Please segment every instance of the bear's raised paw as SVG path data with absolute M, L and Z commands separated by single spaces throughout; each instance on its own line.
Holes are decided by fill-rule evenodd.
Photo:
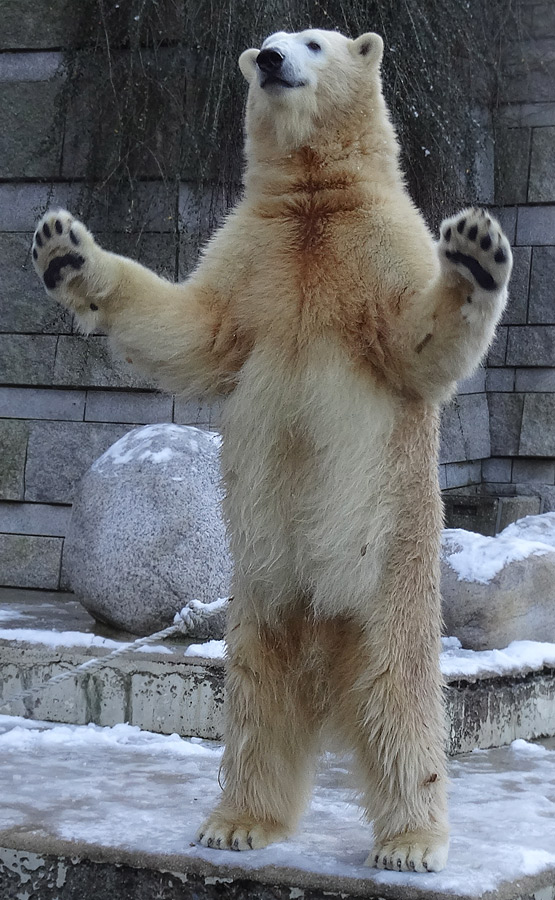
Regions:
M 81 272 L 86 262 L 85 257 L 87 238 L 92 239 L 85 227 L 64 210 L 46 213 L 39 222 L 33 238 L 32 255 L 35 269 L 48 291 L 54 292 L 65 282 Z
M 453 268 L 473 285 L 474 289 L 486 293 L 502 291 L 508 283 L 512 265 L 512 256 L 509 243 L 498 222 L 483 209 L 470 208 L 443 222 L 440 229 L 439 254 L 443 269 Z

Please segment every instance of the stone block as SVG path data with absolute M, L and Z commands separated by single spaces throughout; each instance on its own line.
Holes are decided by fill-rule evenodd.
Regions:
M 474 394 L 462 395 L 456 398 L 459 409 L 459 415 L 464 443 L 466 460 L 476 460 L 490 457 L 489 416 L 486 393 Z
M 479 460 L 475 462 L 456 462 L 446 464 L 446 480 L 448 489 L 463 487 L 480 484 L 481 480 L 481 464 Z
M 540 39 L 529 39 L 505 44 L 502 50 L 500 88 L 500 102 L 505 103 L 515 103 L 528 102 L 532 99 L 536 102 L 553 101 L 553 85 L 555 81 L 555 38 L 549 37 Z
M 527 325 L 529 326 L 510 326 L 508 336 L 506 362 L 508 366 L 538 366 L 551 367 L 555 366 L 555 326 Z
M 530 128 L 509 128 L 497 127 L 495 133 L 495 202 L 502 205 L 526 203 L 527 195 L 530 149 Z
M 211 430 L 218 430 L 220 424 L 225 400 L 215 400 L 210 404 L 200 401 L 185 401 L 176 396 L 174 404 L 174 421 L 176 424 L 193 425 L 199 427 L 205 427 Z
M 487 366 L 505 366 L 506 362 L 506 354 L 508 335 L 508 326 L 499 326 L 496 331 L 494 339 L 487 356 Z
M 57 590 L 59 583 L 59 575 L 63 540 L 59 538 L 8 534 L 0 534 L 0 583 L 4 586 L 10 586 L 30 588 L 42 588 L 48 590 Z
M 4 502 L 0 502 L 0 532 L 18 534 L 65 537 L 67 530 L 71 513 L 71 507 L 58 505 Z
M 511 245 L 515 242 L 517 219 L 518 207 L 500 206 L 501 207 L 491 206 L 491 212 L 499 222 L 501 225 L 505 234 Z
M 493 393 L 487 394 L 490 422 L 491 456 L 515 456 L 519 454 L 520 433 L 524 400 L 524 394 Z
M 0 383 L 8 385 L 36 385 L 52 383 L 55 362 L 57 337 L 50 335 L 34 335 L 0 334 Z
M 510 483 L 512 480 L 512 471 L 513 461 L 511 458 L 491 457 L 482 461 L 482 477 L 484 481 L 493 482 L 503 482 Z
M 501 532 L 509 525 L 527 516 L 537 516 L 541 511 L 541 499 L 537 496 L 523 496 L 522 486 L 517 492 L 517 496 L 500 498 L 500 503 L 498 529 Z
M 29 428 L 27 423 L 0 418 L 0 500 L 22 500 L 24 495 L 25 477 L 25 462 L 27 451 Z
M 524 398 L 519 455 L 524 456 L 555 457 L 555 394 L 541 393 L 526 394 Z
M 540 103 L 518 103 L 503 105 L 497 110 L 496 117 L 496 121 L 505 126 L 510 128 L 521 127 L 539 127 L 555 125 L 555 102 L 544 102 Z
M 513 463 L 512 481 L 518 483 L 536 482 L 540 483 L 551 484 L 555 484 L 555 461 L 542 459 L 515 459 Z
M 555 324 L 555 247 L 546 247 L 534 247 L 531 270 L 528 316 L 528 323 Z M 553 150 L 555 155 L 555 142 Z
M 443 409 L 441 417 L 440 440 L 440 459 L 441 463 L 448 463 L 465 460 L 465 446 L 459 414 L 459 408 L 455 398 L 452 402 Z
M 88 391 L 85 415 L 85 420 L 93 422 L 106 422 L 140 424 L 171 422 L 173 413 L 173 397 L 157 393 L 136 393 L 116 391 L 111 392 L 103 391 Z
M 30 430 L 25 473 L 25 500 L 37 502 L 56 503 L 72 503 L 76 484 L 91 465 L 107 448 L 130 429 L 125 426 L 75 422 L 35 422 L 30 424 Z
M 32 233 L 0 233 L 0 269 L 2 273 L 0 284 L 0 332 L 23 333 L 71 333 L 72 318 L 70 313 L 48 297 L 32 266 L 30 257 Z
M 555 245 L 555 205 L 546 205 L 544 206 L 527 206 L 519 207 L 517 220 L 516 245 Z
M 528 195 L 528 203 L 534 203 L 555 202 L 555 174 L 554 159 L 555 137 L 555 126 L 533 129 L 532 138 Z
M 512 392 L 515 388 L 515 368 L 503 368 L 488 368 L 486 376 L 486 391 L 503 392 Z
M 439 486 L 441 491 L 445 491 L 447 488 L 446 464 L 440 464 L 438 472 Z
M 27 49 L 67 46 L 73 35 L 73 28 L 79 22 L 80 16 L 67 16 L 67 0 L 48 0 L 48 8 L 31 0 L 2 0 L 2 28 L 0 34 L 0 49 Z
M 530 10 L 530 15 L 527 21 L 527 32 L 531 37 L 535 37 L 540 39 L 548 37 L 555 37 L 555 5 L 551 2 L 541 2 L 533 4 Z
M 2 128 L 0 132 L 0 179 L 42 178 L 58 177 L 60 169 L 63 131 L 54 127 L 56 109 L 55 104 L 59 83 L 55 82 L 0 83 L 0 107 L 2 111 Z
M 38 219 L 48 208 L 56 206 L 71 209 L 76 209 L 80 190 L 80 186 L 72 186 L 68 184 L 58 183 L 52 185 L 22 182 L 13 184 L 9 183 L 0 184 L 0 231 L 15 232 L 32 232 Z
M 63 54 L 55 51 L 47 52 L 39 52 L 5 52 L 0 54 L 0 84 L 15 83 L 23 82 L 27 83 L 51 81 L 59 72 L 63 63 Z
M 555 392 L 555 368 L 541 368 L 517 368 L 515 374 L 515 390 L 521 392 Z
M 525 324 L 527 320 L 527 313 L 532 247 L 514 247 L 513 252 L 513 269 L 509 286 L 509 299 L 501 320 L 501 325 Z
M 80 421 L 84 418 L 85 402 L 85 392 L 50 389 L 11 387 L 0 387 L 0 417 L 19 419 L 48 419 Z
M 458 395 L 481 393 L 485 391 L 486 370 L 481 365 L 471 376 L 459 382 L 458 381 L 457 390 Z
M 495 498 L 476 494 L 468 494 L 450 493 L 443 496 L 445 512 L 445 528 L 460 528 L 485 535 L 492 536 L 496 534 L 499 501 Z
M 137 372 L 125 361 L 112 355 L 109 349 L 107 338 L 102 336 L 83 337 L 76 335 L 62 335 L 58 341 L 53 380 L 53 384 L 80 387 L 104 387 L 154 389 L 155 385 Z

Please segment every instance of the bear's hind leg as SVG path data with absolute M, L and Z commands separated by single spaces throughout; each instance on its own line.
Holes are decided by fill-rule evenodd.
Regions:
M 312 626 L 301 616 L 281 624 L 278 632 L 238 614 L 230 623 L 228 632 L 227 721 L 226 746 L 222 763 L 223 795 L 220 803 L 200 829 L 198 839 L 205 846 L 238 850 L 257 849 L 288 836 L 294 829 L 303 811 L 311 786 L 314 757 L 318 746 L 322 715 L 316 698 L 314 670 L 306 661 L 311 655 L 305 644 Z

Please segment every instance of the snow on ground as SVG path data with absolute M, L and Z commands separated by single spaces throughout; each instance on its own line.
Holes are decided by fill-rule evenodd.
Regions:
M 508 526 L 494 538 L 461 529 L 444 529 L 442 541 L 442 557 L 458 575 L 459 580 L 483 583 L 489 583 L 508 563 L 525 559 L 531 555 L 544 555 L 555 551 L 555 511 L 541 515 L 524 517 Z
M 497 889 L 502 882 L 555 867 L 555 751 L 520 740 L 501 750 L 475 752 L 451 762 L 451 853 L 446 871 L 428 875 L 381 872 L 362 866 L 371 844 L 371 830 L 361 819 L 346 772 L 348 760 L 327 754 L 319 773 L 312 803 L 295 837 L 263 850 L 238 853 L 211 850 L 194 845 L 195 832 L 219 795 L 217 775 L 222 747 L 202 740 L 156 735 L 125 724 L 112 727 L 53 725 L 0 715 L 0 829 L 39 830 L 63 839 L 150 853 L 178 853 L 186 857 L 201 857 L 212 863 L 255 869 L 270 865 L 279 868 L 291 867 L 345 879 L 371 879 L 382 884 L 403 884 L 429 891 L 445 891 L 476 895 Z

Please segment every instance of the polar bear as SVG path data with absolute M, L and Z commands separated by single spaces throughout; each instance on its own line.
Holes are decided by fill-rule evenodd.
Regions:
M 439 668 L 440 614 L 438 557 L 442 512 L 437 478 L 439 406 L 452 394 L 456 380 L 469 375 L 485 353 L 505 304 L 512 261 L 510 247 L 497 222 L 484 211 L 469 208 L 443 223 L 437 245 L 407 194 L 398 164 L 398 145 L 380 88 L 381 37 L 369 32 L 352 41 L 338 33 L 312 29 L 295 34 L 279 32 L 242 54 L 239 65 L 248 83 L 244 196 L 205 249 L 198 266 L 183 284 L 171 284 L 135 262 L 101 249 L 85 226 L 64 211 L 50 211 L 38 224 L 32 251 L 35 266 L 49 294 L 74 311 L 83 329 L 105 328 L 117 349 L 168 388 L 191 396 L 224 394 L 222 469 L 226 487 L 225 511 L 234 561 L 233 601 L 227 636 L 227 732 L 221 801 L 198 834 L 203 846 L 247 850 L 286 837 L 295 827 L 307 800 L 315 759 L 326 733 L 352 751 L 360 774 L 363 806 L 373 825 L 374 843 L 367 862 L 383 869 L 437 871 L 446 864 L 448 840 L 442 685 Z

